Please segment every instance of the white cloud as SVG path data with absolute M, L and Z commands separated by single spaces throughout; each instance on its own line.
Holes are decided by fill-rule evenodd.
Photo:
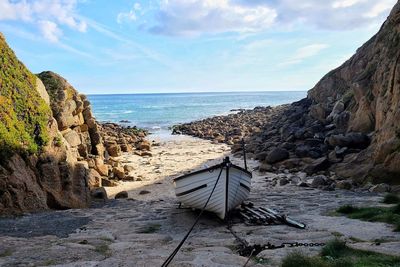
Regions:
M 282 67 L 298 64 L 309 58 L 319 54 L 321 51 L 329 47 L 327 44 L 312 44 L 300 48 L 295 52 L 293 56 L 287 59 L 283 62 L 278 65 Z
M 20 20 L 29 21 L 31 17 L 31 10 L 26 2 L 27 1 L 22 1 L 18 2 L 6 0 L 0 0 L 0 20 Z
M 277 10 L 278 15 L 277 22 L 279 24 L 287 24 L 291 25 L 296 24 L 300 24 L 321 29 L 336 30 L 348 30 L 371 25 L 375 25 L 377 22 L 381 23 L 387 13 L 388 9 L 377 8 L 374 16 L 367 17 L 364 14 L 371 11 L 376 5 L 388 7 L 393 7 L 397 0 L 327 0 L 323 1 L 319 0 L 304 0 L 300 1 L 296 0 L 280 0 L 271 2 L 271 7 Z M 245 3 L 251 2 L 251 0 L 240 0 Z
M 42 20 L 38 22 L 40 30 L 44 37 L 46 39 L 50 41 L 55 43 L 59 41 L 60 36 L 62 35 L 62 31 L 58 28 L 57 24 L 51 21 L 43 20 Z
M 333 8 L 345 8 L 353 6 L 358 3 L 364 1 L 362 0 L 337 0 L 339 1 L 334 1 L 332 5 Z
M 211 34 L 227 32 L 257 32 L 276 27 L 296 25 L 332 30 L 348 30 L 381 23 L 388 11 L 397 1 L 393 0 L 352 0 L 278 0 L 267 1 L 263 0 L 160 0 L 160 4 L 154 16 L 156 23 L 148 29 L 154 33 L 170 35 L 197 35 L 211 33 Z
M 156 16 L 158 24 L 150 29 L 152 32 L 171 35 L 198 35 L 204 33 L 239 32 L 253 32 L 268 28 L 274 21 L 277 15 L 274 10 L 266 6 L 249 7 L 231 3 L 231 1 L 227 0 L 161 0 L 159 12 Z
M 9 20 L 22 21 L 26 23 L 30 23 L 36 25 L 44 38 L 52 42 L 57 42 L 62 34 L 60 26 L 64 26 L 80 32 L 86 32 L 87 28 L 87 23 L 79 19 L 78 19 L 75 11 L 77 4 L 77 0 L 34 0 L 30 1 L 22 0 L 0 0 L 0 20 Z
M 129 12 L 122 12 L 117 15 L 117 23 L 122 24 L 120 23 L 132 21 L 136 21 L 138 17 L 137 18 L 137 13 L 141 11 L 142 8 L 141 7 L 140 3 L 135 3 L 132 8 Z
M 375 4 L 365 15 L 364 13 L 364 17 L 369 18 L 375 18 L 377 17 L 386 11 L 390 10 L 392 6 L 390 3 L 386 2 L 382 2 Z

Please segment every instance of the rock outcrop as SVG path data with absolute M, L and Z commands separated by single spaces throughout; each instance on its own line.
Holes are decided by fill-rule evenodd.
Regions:
M 90 103 L 86 96 L 77 92 L 66 80 L 59 75 L 49 71 L 43 72 L 35 76 L 18 60 L 1 35 L 0 40 L 0 57 L 1 61 L 0 80 L 0 214 L 18 213 L 51 208 L 60 209 L 87 207 L 90 203 L 91 196 L 93 197 L 101 186 L 112 186 L 116 184 L 114 180 L 126 180 L 130 171 L 114 158 L 120 156 L 122 152 L 129 152 L 135 149 L 137 154 L 149 155 L 150 144 L 145 140 L 146 132 L 134 127 L 124 128 L 118 125 L 109 123 L 101 125 L 94 118 Z
M 330 114 L 327 116 L 313 117 L 324 123 L 332 123 L 345 134 L 351 132 L 356 132 L 371 136 L 371 145 L 362 153 L 353 156 L 335 169 L 340 174 L 344 176 L 359 176 L 359 178 L 370 178 L 376 182 L 383 181 L 400 183 L 399 175 L 400 171 L 400 3 L 398 2 L 381 28 L 379 32 L 360 48 L 357 50 L 356 54 L 341 66 L 326 75 L 308 94 L 308 98 L 312 100 L 311 110 L 321 109 L 321 114 Z
M 48 104 L 50 100 L 46 90 L 40 80 L 27 69 L 16 57 L 5 41 L 4 37 L 0 36 L 0 56 L 1 60 L 0 79 L 0 161 L 0 213 L 5 214 L 51 208 L 61 209 L 87 206 L 89 202 L 89 191 L 87 187 L 87 180 L 88 174 L 84 165 L 77 159 L 71 146 L 63 138 L 58 129 L 57 121 L 52 117 L 52 113 Z
M 400 184 L 400 10 L 400 2 L 398 2 L 378 33 L 366 43 L 347 61 L 341 66 L 327 74 L 308 94 L 307 98 L 289 105 L 285 105 L 274 108 L 256 109 L 208 119 L 174 127 L 173 132 L 187 134 L 231 144 L 233 152 L 240 154 L 241 146 L 239 142 L 242 138 L 246 139 L 248 155 L 261 161 L 260 169 L 269 171 L 279 169 L 301 170 L 311 174 L 319 172 L 335 172 L 338 178 L 351 178 L 355 184 L 362 184 L 367 182 Z

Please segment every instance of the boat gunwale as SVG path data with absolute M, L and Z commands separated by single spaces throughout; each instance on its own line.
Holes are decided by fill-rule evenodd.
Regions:
M 221 163 L 207 168 L 192 172 L 183 175 L 173 179 L 174 182 L 189 177 L 193 175 L 199 174 L 203 172 L 210 171 L 220 168 L 225 166 L 225 163 Z M 252 173 L 245 169 L 239 166 L 235 165 L 231 163 L 230 166 L 231 167 L 239 170 L 244 172 L 250 176 L 251 179 L 252 177 Z

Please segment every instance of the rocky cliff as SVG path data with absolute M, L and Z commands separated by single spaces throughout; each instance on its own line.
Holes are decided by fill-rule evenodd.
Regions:
M 150 149 L 151 144 L 145 140 L 146 133 L 136 128 L 123 128 L 114 124 L 100 125 L 93 116 L 90 103 L 84 94 L 80 94 L 63 78 L 55 73 L 47 71 L 35 76 L 20 62 L 7 44 L 4 36 L 0 34 L 0 176 L 0 214 L 17 213 L 51 208 L 56 209 L 86 207 L 90 204 L 91 192 L 96 195 L 96 187 L 115 185 L 116 181 L 110 180 L 134 179 L 126 175 L 130 172 L 115 158 L 126 152 L 136 149 L 135 153 L 145 156 L 151 156 Z
M 49 105 L 50 99 L 41 81 L 34 75 L 18 60 L 13 52 L 6 43 L 5 39 L 1 34 L 0 39 L 0 57 L 1 61 L 0 72 L 0 151 L 1 156 L 0 167 L 0 213 L 11 213 L 50 208 L 84 207 L 88 205 L 89 199 L 89 192 L 87 186 L 87 175 L 85 166 L 75 156 L 72 148 L 59 132 L 57 122 L 53 117 Z
M 174 127 L 174 133 L 184 133 L 233 145 L 233 152 L 240 153 L 241 147 L 238 143 L 241 139 L 245 138 L 249 155 L 261 161 L 260 170 L 265 171 L 285 170 L 294 171 L 302 170 L 310 174 L 323 173 L 335 180 L 351 179 L 351 183 L 358 185 L 370 182 L 400 184 L 400 9 L 400 2 L 398 2 L 377 34 L 357 50 L 356 54 L 341 66 L 327 74 L 315 87 L 308 92 L 308 97 L 295 103 L 274 108 L 261 108 L 213 118 Z
M 381 28 L 379 32 L 360 48 L 357 50 L 356 54 L 341 66 L 328 74 L 308 93 L 308 98 L 312 100 L 311 113 L 314 118 L 324 123 L 332 123 L 346 135 L 351 132 L 357 132 L 371 135 L 371 144 L 366 150 L 359 154 L 350 156 L 346 159 L 345 164 L 339 164 L 335 171 L 345 176 L 359 176 L 376 180 L 400 183 L 399 177 L 400 173 L 400 2 L 398 2 Z

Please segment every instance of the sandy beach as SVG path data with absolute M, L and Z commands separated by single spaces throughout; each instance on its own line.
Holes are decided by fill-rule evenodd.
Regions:
M 107 195 L 112 198 L 120 191 L 127 191 L 130 198 L 141 200 L 155 200 L 159 197 L 170 198 L 174 196 L 173 184 L 172 182 L 173 178 L 194 170 L 203 168 L 207 165 L 209 166 L 220 162 L 224 156 L 229 155 L 230 149 L 226 144 L 213 144 L 209 141 L 204 140 L 187 136 L 150 135 L 148 140 L 155 141 L 158 145 L 152 147 L 152 157 L 143 157 L 130 153 L 126 153 L 120 157 L 114 158 L 124 164 L 134 168 L 128 175 L 140 180 L 141 181 L 129 182 L 120 182 L 118 186 L 114 187 L 106 187 Z M 143 195 L 143 191 L 148 191 L 149 193 Z
M 130 198 L 94 203 L 94 207 L 87 209 L 76 209 L 30 214 L 14 219 L 0 221 L 0 266 L 160 266 L 179 242 L 195 219 L 196 213 L 188 209 L 178 209 L 178 203 L 174 195 L 172 178 L 197 168 L 219 162 L 225 156 L 231 152 L 226 145 L 214 144 L 208 141 L 185 136 L 179 136 L 159 141 L 159 146 L 153 147 L 152 157 L 141 157 L 126 153 L 119 159 L 135 169 L 129 174 L 142 180 L 133 182 L 122 182 L 116 187 L 105 188 L 110 197 L 123 190 L 127 190 Z M 331 192 L 312 188 L 305 188 L 292 184 L 281 186 L 276 184 L 278 178 L 302 174 L 278 174 L 253 171 L 252 190 L 250 200 L 259 206 L 270 207 L 289 214 L 294 218 L 307 224 L 306 230 L 292 228 L 285 225 L 257 226 L 249 226 L 242 223 L 233 224 L 232 229 L 251 244 L 264 244 L 268 242 L 278 245 L 284 242 L 326 242 L 338 236 L 347 240 L 349 245 L 359 248 L 383 252 L 396 255 L 400 248 L 400 234 L 393 232 L 391 227 L 382 223 L 372 223 L 326 215 L 342 204 L 376 204 L 383 198 L 379 195 L 339 190 Z M 205 214 L 170 266 L 242 266 L 248 259 L 237 254 L 238 243 L 228 230 L 225 223 L 212 214 Z M 318 253 L 322 247 L 303 248 L 264 250 L 249 262 L 247 266 L 277 266 L 287 253 L 297 250 L 313 255 Z M 249 160 L 250 170 L 256 169 L 259 163 Z M 385 240 L 380 246 L 374 246 L 374 240 L 379 239 Z M 233 162 L 243 166 L 242 160 L 234 157 Z

